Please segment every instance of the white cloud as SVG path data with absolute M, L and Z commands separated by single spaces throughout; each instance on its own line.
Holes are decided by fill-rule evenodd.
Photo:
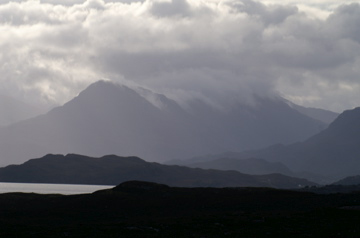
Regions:
M 63 1 L 53 0 L 9 2 L 2 0 L 0 4 L 0 92 L 20 95 L 28 101 L 57 103 L 63 103 L 75 95 L 88 84 L 102 78 L 110 78 L 116 80 L 126 80 L 158 91 L 170 93 L 173 98 L 181 98 L 193 95 L 206 98 L 216 104 L 223 104 L 233 100 L 249 101 L 254 91 L 260 94 L 278 92 L 296 102 L 340 111 L 347 108 L 360 105 L 359 82 L 360 42 L 360 7 L 358 3 L 349 4 L 349 1 L 285 1 L 267 0 L 259 2 L 248 0 L 197 1 L 193 0 L 155 0 L 118 2 L 95 0 L 82 1 L 72 0 Z

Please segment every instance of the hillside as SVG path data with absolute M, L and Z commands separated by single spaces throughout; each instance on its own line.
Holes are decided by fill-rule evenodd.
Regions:
M 131 180 L 139 180 L 166 184 L 171 186 L 190 187 L 261 187 L 288 188 L 295 188 L 303 186 L 310 186 L 315 184 L 306 180 L 289 177 L 278 174 L 255 176 L 243 174 L 235 171 L 225 171 L 197 169 L 179 166 L 171 166 L 154 163 L 150 163 L 136 157 L 120 157 L 113 155 L 96 158 L 73 154 L 65 155 L 47 155 L 41 158 L 30 160 L 21 165 L 11 165 L 0 169 L 0 182 L 44 183 L 75 184 L 112 185 Z

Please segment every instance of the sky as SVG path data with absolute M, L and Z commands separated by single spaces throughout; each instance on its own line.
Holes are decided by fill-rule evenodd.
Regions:
M 90 84 L 101 79 L 110 80 L 128 85 L 141 86 L 166 95 L 179 101 L 185 101 L 195 97 L 219 104 L 251 101 L 252 95 L 279 95 L 301 105 L 322 108 L 338 112 L 360 106 L 360 1 L 342 0 L 313 0 L 303 1 L 265 0 L 261 1 L 243 0 L 125 0 L 121 1 L 101 0 L 46 0 L 12 1 L 0 0 L 0 94 L 8 95 L 30 103 L 45 105 L 63 104 L 75 96 Z

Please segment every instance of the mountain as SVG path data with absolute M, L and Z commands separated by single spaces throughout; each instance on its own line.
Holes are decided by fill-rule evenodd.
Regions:
M 296 143 L 289 145 L 277 145 L 269 147 L 265 149 L 243 152 L 238 156 L 245 158 L 253 157 L 265 159 L 269 161 L 283 163 L 294 171 L 304 171 L 316 174 L 327 176 L 333 181 L 348 176 L 360 174 L 360 108 L 354 108 L 356 109 L 344 111 L 337 119 L 326 129 L 303 142 Z
M 252 176 L 233 171 L 204 170 L 178 166 L 171 166 L 154 163 L 150 163 L 136 157 L 120 157 L 113 155 L 96 158 L 73 154 L 65 155 L 47 155 L 41 158 L 30 160 L 21 165 L 11 165 L 0 169 L 0 182 L 42 183 L 81 184 L 115 185 L 122 182 L 132 180 L 139 180 L 166 184 L 171 186 L 186 187 L 262 187 L 289 188 L 296 188 L 300 186 L 315 185 L 315 184 L 306 180 L 289 177 L 278 174 L 274 174 L 258 176 Z
M 42 111 L 41 109 L 10 97 L 4 95 L 0 95 L 0 126 L 6 126 L 11 124 L 14 123 L 39 115 Z
M 91 85 L 83 91 L 75 98 L 64 105 L 56 108 L 44 115 L 14 124 L 0 130 L 0 165 L 22 163 L 28 158 L 34 158 L 50 153 L 59 154 L 75 153 L 93 156 L 101 156 L 105 154 L 118 154 L 126 156 L 136 155 L 148 160 L 159 161 L 180 158 L 186 158 L 209 153 L 213 154 L 228 151 L 239 151 L 264 147 L 276 143 L 290 143 L 303 140 L 325 128 L 325 124 L 304 115 L 293 109 L 285 102 L 279 99 L 261 98 L 255 96 L 256 103 L 250 105 L 237 103 L 226 109 L 218 109 L 200 100 L 191 100 L 185 110 L 176 102 L 163 95 L 146 90 L 137 88 L 136 90 L 109 82 L 100 81 Z
M 193 168 L 211 169 L 222 170 L 235 170 L 245 174 L 258 175 L 264 174 L 279 173 L 285 175 L 294 176 L 293 172 L 288 169 L 284 164 L 277 162 L 269 162 L 263 159 L 254 158 L 242 159 L 237 159 L 236 156 L 234 157 L 218 155 L 219 156 L 213 156 L 202 158 L 196 158 L 188 160 L 169 161 L 167 164 L 175 164 L 182 165 Z

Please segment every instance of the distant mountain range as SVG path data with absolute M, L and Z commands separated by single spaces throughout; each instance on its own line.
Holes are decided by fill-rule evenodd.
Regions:
M 185 110 L 176 102 L 163 95 L 142 89 L 133 89 L 108 82 L 100 81 L 91 85 L 72 100 L 60 107 L 53 109 L 49 113 L 24 121 L 0 129 L 0 165 L 22 163 L 28 159 L 42 156 L 49 153 L 59 154 L 76 153 L 94 156 L 101 156 L 105 154 L 117 154 L 127 156 L 135 155 L 153 161 L 161 161 L 179 158 L 189 158 L 198 155 L 220 153 L 227 151 L 240 151 L 265 147 L 277 143 L 283 143 L 287 144 L 304 140 L 324 129 L 327 124 L 307 116 L 290 106 L 287 101 L 280 98 L 275 99 L 255 97 L 255 105 L 235 104 L 229 109 L 218 109 L 200 100 L 191 100 Z
M 171 166 L 148 162 L 136 157 L 119 157 L 114 155 L 110 155 L 99 158 L 95 158 L 73 154 L 65 155 L 47 155 L 38 159 L 32 159 L 21 165 L 11 165 L 0 169 L 0 182 L 42 183 L 81 184 L 115 185 L 130 180 L 137 180 L 161 183 L 172 186 L 185 187 L 263 187 L 286 188 L 296 188 L 306 186 L 311 186 L 316 184 L 303 179 L 299 179 L 278 174 L 255 176 L 243 174 L 235 171 L 225 171 L 197 169 L 179 166 Z
M 306 172 L 305 177 L 310 178 L 311 174 L 318 174 L 329 178 L 328 182 L 334 181 L 352 175 L 360 175 L 360 108 L 354 108 L 356 109 L 344 111 L 334 122 L 330 124 L 328 128 L 304 141 L 288 145 L 283 145 L 279 144 L 264 149 L 248 151 L 240 153 L 232 153 L 232 156 L 238 159 L 253 158 L 260 158 L 265 159 L 271 162 L 279 162 L 284 164 L 295 172 Z

